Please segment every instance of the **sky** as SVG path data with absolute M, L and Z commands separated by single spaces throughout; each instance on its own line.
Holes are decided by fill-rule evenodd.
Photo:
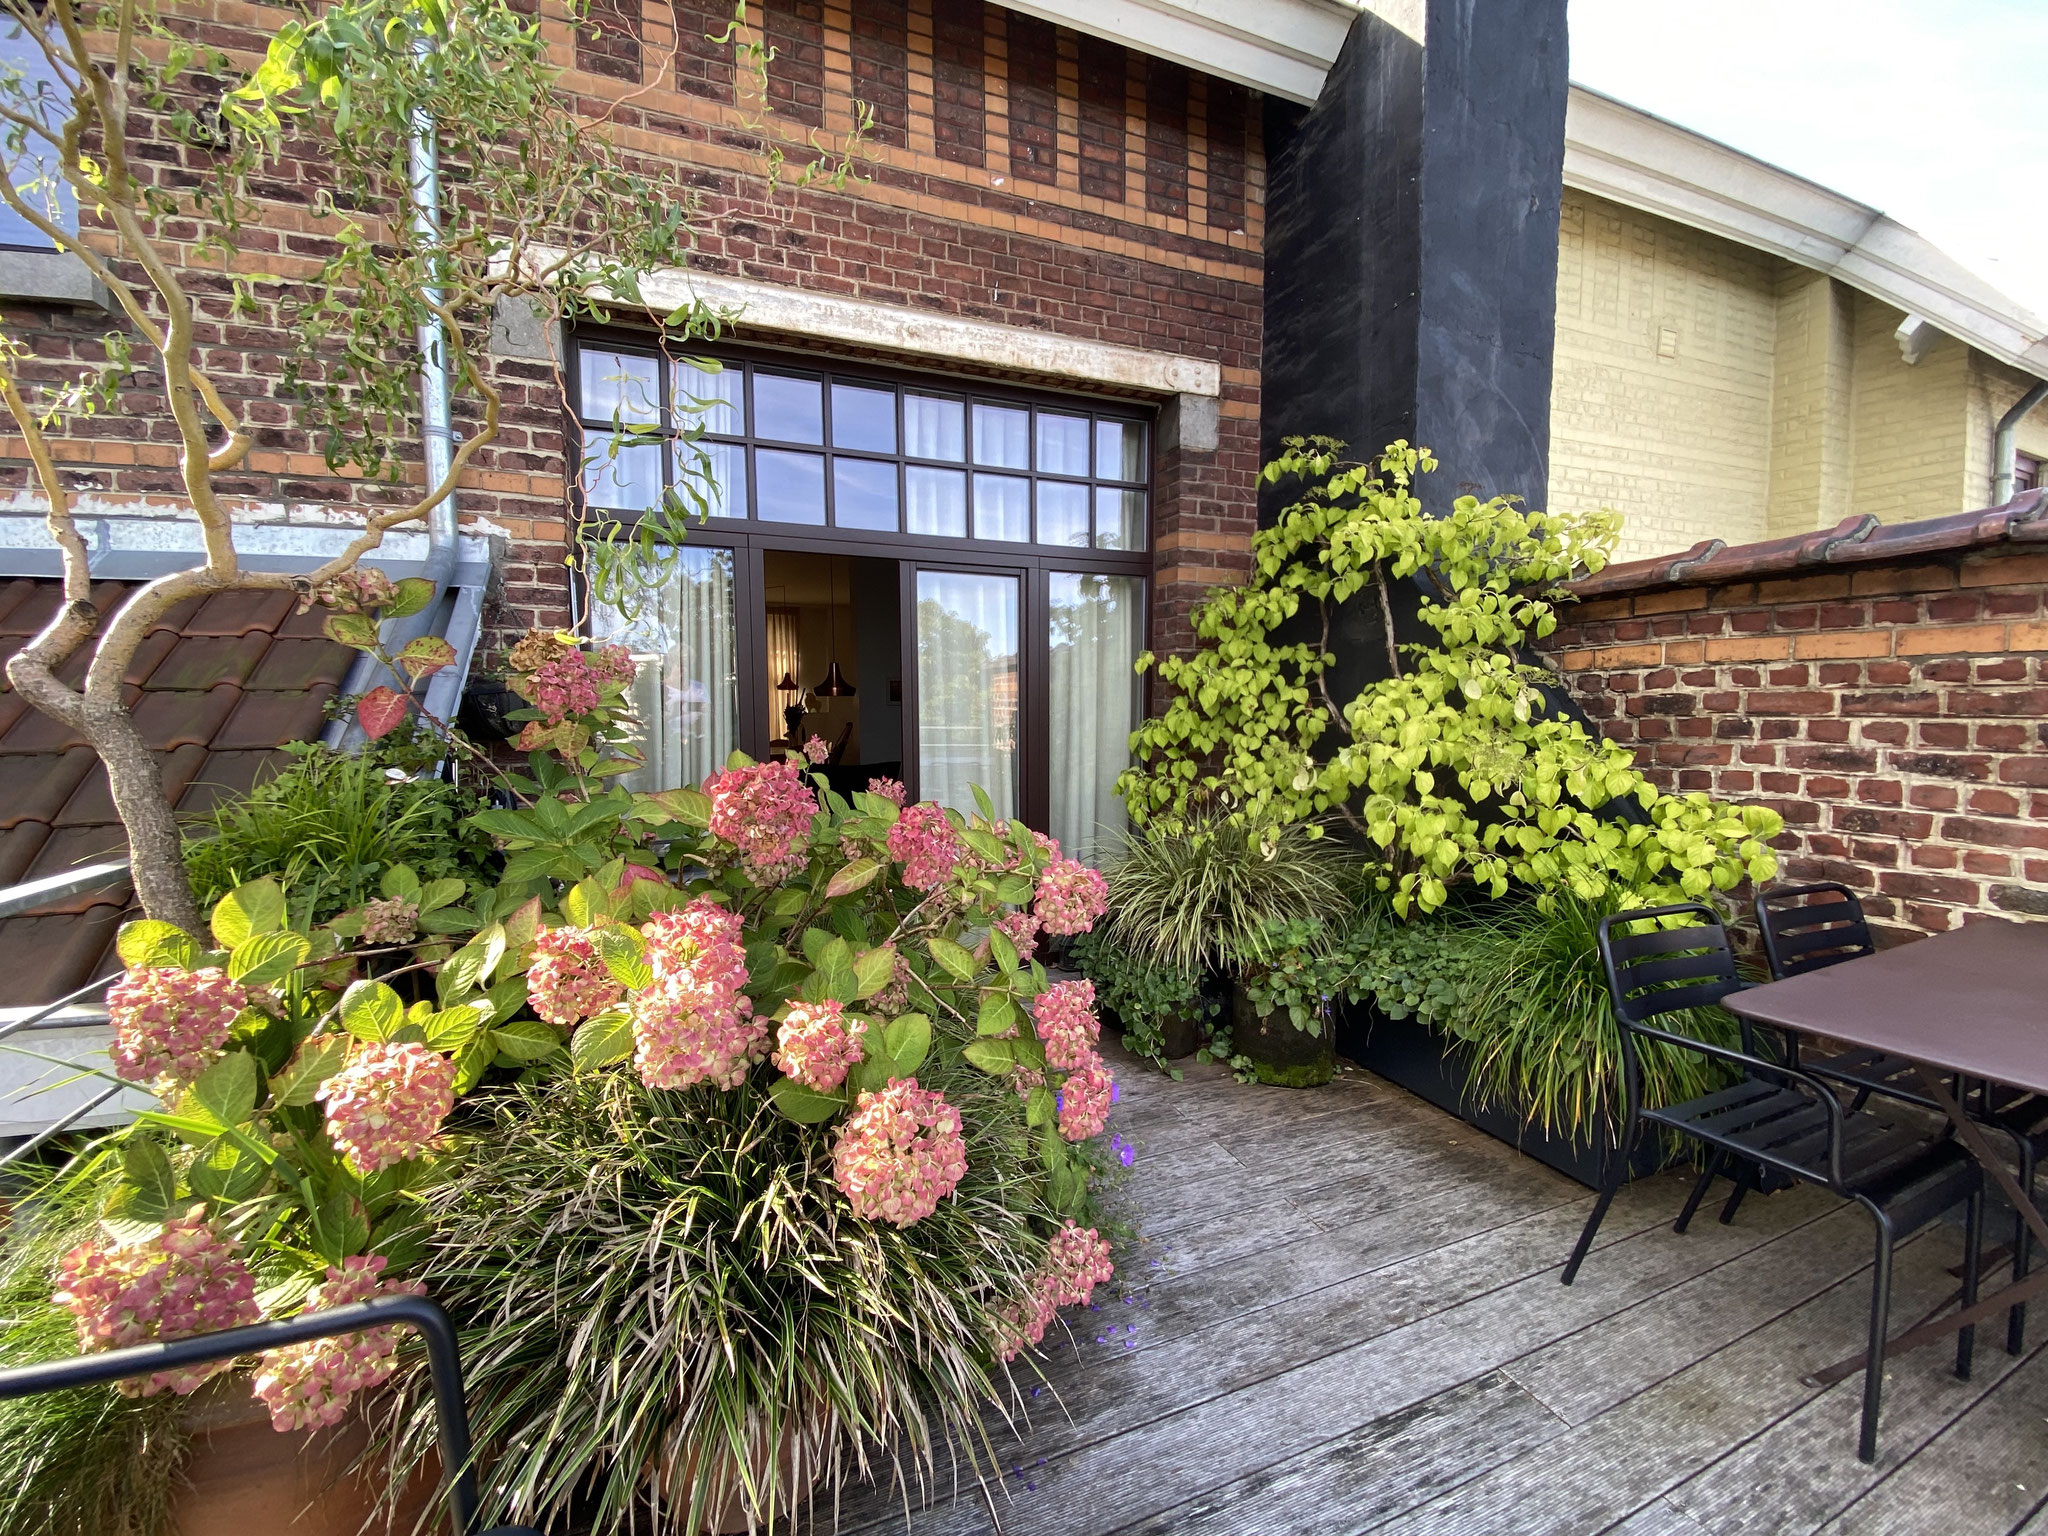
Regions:
M 1919 233 L 2040 316 L 2048 313 L 2048 0 L 1568 0 L 1572 79 L 1878 208 Z

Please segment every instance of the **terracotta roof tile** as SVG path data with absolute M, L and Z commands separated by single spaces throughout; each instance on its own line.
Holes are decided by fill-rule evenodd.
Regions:
M 0 883 L 11 885 L 19 883 L 49 837 L 50 827 L 44 822 L 25 821 L 0 834 Z
M 75 790 L 51 822 L 54 827 L 110 825 L 119 821 L 104 767 L 95 759 Z M 206 768 L 209 758 L 209 748 L 195 744 L 182 746 L 158 757 L 166 798 L 175 806 L 193 779 Z
M 314 605 L 302 613 L 294 609 L 276 629 L 278 639 L 325 639 L 324 625 L 330 611 L 320 606 Z
M 318 735 L 325 725 L 324 706 L 335 690 L 332 685 L 322 684 L 298 693 L 252 691 L 242 694 L 238 708 L 213 737 L 213 745 L 222 750 L 257 750 L 284 742 L 308 740 Z
M 164 751 L 183 745 L 208 745 L 242 699 L 241 690 L 229 683 L 203 691 L 176 691 L 146 692 L 134 712 L 137 726 L 153 750 Z
M 223 682 L 243 686 L 259 665 L 272 642 L 268 634 L 257 632 L 235 637 L 183 637 L 141 685 L 147 690 L 208 690 Z
M 119 968 L 110 950 L 123 913 L 120 905 L 100 905 L 83 912 L 19 917 L 0 922 L 0 976 L 7 977 L 7 995 L 51 1002 Z
M 89 747 L 80 746 L 56 755 L 15 754 L 0 756 L 0 828 L 11 829 L 25 821 L 51 825 L 82 780 L 98 766 L 98 760 Z
M 261 661 L 246 683 L 248 688 L 290 692 L 326 683 L 337 687 L 343 682 L 356 654 L 325 639 L 294 639 L 280 638 L 271 642 Z
M 292 761 L 288 753 L 273 749 L 268 751 L 214 751 L 209 756 L 202 774 L 188 786 L 177 805 L 181 818 L 208 815 L 225 800 L 244 794 L 259 781 L 273 776 Z
M 159 664 L 179 645 L 181 637 L 176 630 L 153 628 L 139 644 L 123 680 L 130 685 L 139 686 L 145 683 Z
M 296 607 L 296 597 L 290 592 L 233 591 L 217 593 L 210 597 L 194 617 L 181 626 L 188 636 L 211 637 L 240 637 L 257 631 L 272 636 Z

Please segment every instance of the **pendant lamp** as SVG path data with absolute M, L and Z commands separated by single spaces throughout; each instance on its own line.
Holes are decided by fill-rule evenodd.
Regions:
M 813 691 L 818 697 L 833 698 L 855 697 L 856 689 L 844 677 L 836 658 L 836 561 L 831 568 L 831 577 L 829 619 L 832 655 L 826 675 Z

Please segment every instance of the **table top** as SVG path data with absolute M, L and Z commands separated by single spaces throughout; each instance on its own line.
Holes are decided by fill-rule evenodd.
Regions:
M 1944 1070 L 2048 1094 L 2048 924 L 1988 920 L 1728 996 L 1724 1006 L 1757 1021 L 1913 1059 Z

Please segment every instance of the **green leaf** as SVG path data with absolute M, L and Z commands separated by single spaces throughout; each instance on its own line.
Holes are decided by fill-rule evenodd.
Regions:
M 961 981 L 970 981 L 976 973 L 977 966 L 972 954 L 960 945 L 944 938 L 934 937 L 928 942 L 928 950 L 933 960 L 949 973 Z
M 420 1022 L 424 1042 L 429 1048 L 444 1054 L 454 1054 L 477 1036 L 493 1013 L 489 1001 L 479 999 L 460 1006 L 433 1012 Z
M 708 795 L 695 788 L 685 787 L 656 793 L 649 797 L 658 807 L 678 822 L 701 829 L 708 828 L 714 804 Z
M 882 1092 L 887 1088 L 892 1079 L 906 1074 L 898 1072 L 892 1059 L 876 1049 L 855 1065 L 847 1077 L 845 1088 L 851 1094 Z
M 978 810 L 983 820 L 993 825 L 997 820 L 993 803 L 987 791 L 978 784 L 971 784 L 970 788 Z
M 454 1091 L 459 1098 L 473 1090 L 495 1059 L 496 1051 L 489 1031 L 481 1033 L 457 1055 Z
M 318 1036 L 305 1042 L 296 1055 L 269 1084 L 273 1106 L 278 1107 L 304 1106 L 315 1102 L 318 1087 L 342 1067 L 346 1059 L 348 1048 L 347 1036 Z
M 1001 1075 L 1010 1071 L 1015 1064 L 1010 1041 L 994 1039 L 978 1039 L 966 1045 L 963 1051 L 964 1058 L 982 1070 L 993 1075 Z
M 844 1095 L 819 1092 L 787 1077 L 776 1079 L 770 1090 L 771 1099 L 778 1112 L 798 1124 L 816 1124 L 825 1122 L 845 1110 L 848 1102 Z
M 614 980 L 631 992 L 638 992 L 650 986 L 653 980 L 651 967 L 645 958 L 646 943 L 637 931 L 612 924 L 606 924 L 598 929 L 594 941 L 599 957 Z
M 862 857 L 851 861 L 838 871 L 827 884 L 825 894 L 828 899 L 834 899 L 859 891 L 874 881 L 884 866 L 872 857 Z
M 424 915 L 445 907 L 466 895 L 467 887 L 463 880 L 451 876 L 432 881 L 421 888 L 417 903 L 419 914 Z
M 506 934 L 502 925 L 494 924 L 482 930 L 443 964 L 436 978 L 437 993 L 444 1003 L 482 988 L 506 951 Z
M 372 980 L 358 980 L 345 991 L 339 1003 L 339 1016 L 344 1028 L 358 1039 L 373 1043 L 388 1040 L 405 1021 L 405 1008 L 397 993 L 384 983 Z
M 903 1077 L 914 1075 L 922 1064 L 929 1050 L 932 1032 L 930 1020 L 922 1014 L 912 1013 L 897 1018 L 881 1030 L 884 1049 L 892 1064 L 894 1076 Z
M 124 963 L 132 969 L 161 968 L 193 969 L 197 963 L 201 948 L 193 937 L 171 923 L 141 918 L 122 925 L 117 941 L 117 952 Z
M 630 1014 L 622 1007 L 603 1011 L 580 1025 L 571 1033 L 569 1045 L 571 1060 L 578 1071 L 589 1071 L 605 1068 L 627 1059 L 633 1052 L 634 1036 Z
M 360 614 L 331 614 L 323 622 L 322 629 L 327 638 L 345 646 L 362 650 L 374 648 L 379 642 L 380 634 L 378 622 L 371 616 Z
M 315 1209 L 315 1227 L 316 1247 L 322 1259 L 333 1267 L 340 1267 L 345 1259 L 361 1252 L 369 1240 L 372 1228 L 364 1203 L 347 1189 L 333 1188 L 320 1198 Z
M 991 954 L 1000 970 L 1007 974 L 1014 974 L 1019 968 L 1019 955 L 1014 943 L 1001 929 L 990 927 L 989 936 Z
M 982 1036 L 1001 1036 L 1012 1030 L 1018 1024 L 1018 1012 L 1008 992 L 992 991 L 983 995 L 977 1018 L 977 1033 Z
M 235 946 L 230 955 L 226 969 L 229 976 L 250 987 L 265 987 L 281 982 L 309 957 L 311 950 L 310 940 L 303 934 L 286 931 L 258 934 Z
M 873 996 L 887 986 L 895 973 L 897 954 L 892 945 L 885 944 L 862 952 L 853 960 L 853 970 L 857 985 L 857 999 L 864 1000 Z
M 410 617 L 425 610 L 436 596 L 436 584 L 428 577 L 409 577 L 396 581 L 394 597 L 381 611 L 385 620 Z
M 554 1026 L 536 1019 L 516 1019 L 490 1029 L 489 1038 L 500 1054 L 522 1063 L 529 1063 L 545 1059 L 563 1045 L 563 1033 Z
M 197 1153 L 187 1169 L 186 1180 L 195 1194 L 210 1200 L 232 1203 L 249 1199 L 260 1192 L 269 1179 L 269 1166 L 239 1142 L 223 1136 Z
M 456 648 L 446 639 L 432 636 L 420 636 L 408 642 L 392 657 L 415 682 L 455 664 L 458 659 Z
M 1042 1084 L 1033 1089 L 1026 1102 L 1026 1117 L 1027 1125 L 1034 1128 L 1050 1125 L 1054 1122 L 1057 1112 L 1057 1099 L 1053 1089 Z
M 851 947 L 845 939 L 835 935 L 822 949 L 817 962 L 817 979 L 825 997 L 844 1003 L 857 1001 L 859 985 Z
M 258 1094 L 259 1070 L 253 1057 L 245 1052 L 236 1051 L 224 1056 L 205 1071 L 192 1086 L 191 1097 L 224 1127 L 234 1127 L 245 1123 L 252 1115 Z
M 379 883 L 380 894 L 384 900 L 402 899 L 411 900 L 416 898 L 421 886 L 418 876 L 410 866 L 402 863 L 390 866 L 384 871 Z
M 532 897 L 521 903 L 503 919 L 502 925 L 509 953 L 521 953 L 531 946 L 537 937 L 541 927 L 542 905 L 538 897 Z
M 134 1230 L 136 1235 L 148 1235 L 169 1219 L 176 1207 L 178 1177 L 160 1145 L 148 1136 L 131 1136 L 122 1149 L 122 1181 L 109 1204 L 106 1218 Z
M 995 883 L 995 898 L 1003 904 L 1019 907 L 1024 906 L 1032 900 L 1035 890 L 1034 882 L 1026 875 L 1011 873 L 999 876 Z
M 250 937 L 275 931 L 285 925 L 286 903 L 283 891 L 274 879 L 266 877 L 242 885 L 220 900 L 211 917 L 212 934 L 221 948 L 231 951 Z

